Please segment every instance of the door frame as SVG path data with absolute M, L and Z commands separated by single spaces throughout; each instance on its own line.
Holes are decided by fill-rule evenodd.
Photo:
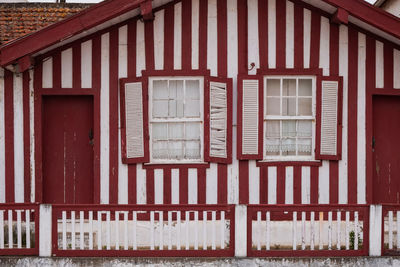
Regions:
M 93 166 L 93 203 L 96 204 L 100 203 L 100 91 L 92 88 L 44 88 L 35 86 L 34 95 L 35 93 L 34 102 L 34 116 L 35 146 L 34 158 L 35 160 L 35 202 L 39 203 L 43 203 L 43 160 L 42 147 L 43 143 L 42 126 L 42 115 L 43 107 L 42 100 L 44 96 L 93 96 L 93 113 L 94 143 Z
M 374 124 L 373 117 L 373 107 L 374 109 L 373 100 L 373 96 L 389 96 L 400 97 L 400 89 L 375 88 L 367 93 L 366 98 L 366 204 L 375 204 L 373 189 L 373 160 L 374 162 L 373 155 L 372 147 L 373 129 Z

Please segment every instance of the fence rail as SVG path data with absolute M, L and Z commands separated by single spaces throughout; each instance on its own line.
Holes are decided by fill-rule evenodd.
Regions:
M 369 206 L 365 205 L 292 205 L 249 205 L 247 217 L 247 254 L 249 257 L 284 256 L 355 256 L 368 255 L 369 229 Z
M 400 205 L 384 204 L 382 206 L 382 234 L 381 232 L 382 240 L 382 255 L 400 255 Z
M 39 205 L 35 204 L 27 204 L 20 203 L 16 204 L 0 204 L 0 255 L 38 255 L 39 227 Z
M 53 205 L 52 217 L 53 230 L 52 237 L 52 255 L 57 256 L 147 256 L 167 257 L 188 256 L 226 257 L 234 256 L 234 205 L 132 205 Z

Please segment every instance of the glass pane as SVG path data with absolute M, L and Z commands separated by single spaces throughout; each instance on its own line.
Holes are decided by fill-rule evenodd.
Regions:
M 168 115 L 168 117 L 178 117 L 176 116 L 177 110 L 177 101 L 175 100 L 169 100 Z M 164 111 L 165 113 L 165 110 Z
M 184 138 L 187 140 L 200 140 L 200 123 L 196 123 L 197 122 L 193 123 L 185 123 L 186 130 L 185 133 L 186 137 Z
M 282 115 L 285 116 L 295 116 L 296 114 L 296 98 L 283 98 L 282 101 Z
M 298 121 L 298 125 L 297 134 L 298 137 L 311 137 L 312 135 L 312 121 Z
M 153 112 L 152 117 L 155 118 L 162 118 L 167 117 L 166 111 L 168 110 L 168 100 L 154 100 L 153 103 Z
M 312 139 L 310 138 L 304 138 L 306 139 L 300 138 L 302 139 L 298 139 L 298 155 L 311 155 L 312 145 Z
M 200 99 L 200 84 L 199 80 L 187 80 L 186 83 L 186 99 Z
M 168 132 L 169 140 L 182 140 L 184 137 L 184 133 L 183 126 L 184 128 L 184 123 L 169 123 Z
M 153 81 L 153 99 L 168 99 L 168 82 L 165 80 L 157 80 Z
M 172 159 L 182 159 L 183 157 L 183 142 L 181 141 L 170 141 L 169 144 L 168 148 L 169 152 L 169 158 Z
M 154 141 L 152 147 L 152 152 L 153 158 L 158 159 L 168 159 L 168 142 L 166 141 Z
M 296 121 L 282 121 L 282 137 L 295 137 L 296 135 Z
M 169 95 L 170 99 L 182 99 L 183 97 L 183 81 L 181 80 L 170 80 L 169 83 Z
M 280 121 L 267 121 L 266 124 L 266 137 L 272 137 L 279 138 L 280 136 Z
M 276 139 L 268 138 L 267 137 L 265 146 L 266 150 L 266 155 L 279 155 L 280 153 L 280 139 Z
M 187 141 L 185 145 L 185 159 L 200 159 L 200 141 Z
M 312 96 L 312 79 L 299 79 L 299 96 Z
M 282 155 L 296 155 L 296 139 L 293 139 L 290 138 L 286 139 L 282 139 L 282 146 L 281 144 Z
M 296 96 L 296 79 L 283 79 L 282 90 L 282 95 L 285 96 Z
M 299 104 L 299 108 L 298 109 L 299 115 L 307 116 L 311 116 L 312 114 L 312 99 L 310 98 L 299 98 L 298 100 Z
M 280 115 L 280 99 L 275 97 L 270 98 L 268 96 L 266 106 L 267 104 L 266 110 L 267 114 L 265 115 Z
M 152 126 L 152 130 L 153 140 L 166 140 L 168 139 L 167 128 L 167 123 L 154 123 Z
M 184 107 L 183 100 L 178 100 L 176 101 L 177 103 L 176 112 L 176 116 L 177 118 L 181 118 L 184 117 L 184 110 L 183 112 Z
M 185 117 L 200 117 L 200 101 L 198 100 L 187 100 L 185 104 Z
M 280 96 L 280 80 L 278 79 L 267 79 L 267 96 Z

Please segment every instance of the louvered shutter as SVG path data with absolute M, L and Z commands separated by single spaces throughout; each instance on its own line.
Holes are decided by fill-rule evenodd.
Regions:
M 232 79 L 211 77 L 207 79 L 205 99 L 206 106 L 205 135 L 205 161 L 224 163 L 231 163 L 232 159 Z
M 262 159 L 263 143 L 262 137 L 263 125 L 263 87 L 262 78 L 257 76 L 238 77 L 238 159 Z
M 318 81 L 317 96 L 317 127 L 316 150 L 316 159 L 337 160 L 341 160 L 341 142 L 342 120 L 342 77 L 323 77 Z
M 121 142 L 121 148 L 123 162 L 127 163 L 148 162 L 148 140 L 147 97 L 147 84 L 139 80 L 135 80 L 121 79 L 120 88 L 121 98 L 121 131 L 122 135 Z

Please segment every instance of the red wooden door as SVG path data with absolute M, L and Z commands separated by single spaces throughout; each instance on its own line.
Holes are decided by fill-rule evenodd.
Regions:
M 93 148 L 92 144 L 93 128 L 93 100 L 92 96 L 43 96 L 42 142 L 43 176 L 43 199 L 44 203 L 49 203 L 88 204 L 93 203 Z
M 400 203 L 400 97 L 396 96 L 373 96 L 373 152 L 373 199 L 374 203 Z

